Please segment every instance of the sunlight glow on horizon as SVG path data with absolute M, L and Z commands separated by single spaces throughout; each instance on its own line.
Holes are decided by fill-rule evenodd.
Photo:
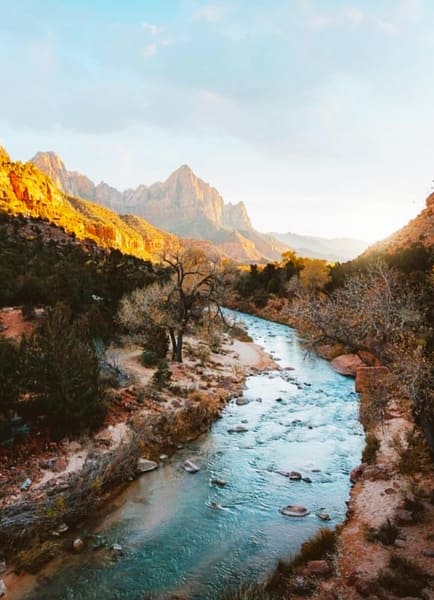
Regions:
M 1 81 L 8 92 L 0 97 L 0 141 L 15 160 L 29 160 L 37 151 L 54 150 L 69 168 L 122 190 L 165 179 L 182 164 L 188 163 L 197 175 L 217 189 L 227 203 L 245 202 L 254 226 L 261 231 L 291 232 L 324 237 L 355 237 L 370 242 L 386 237 L 416 216 L 423 208 L 433 174 L 434 86 L 429 76 L 434 66 L 433 40 L 434 4 L 426 0 L 329 0 L 275 0 L 271 8 L 258 0 L 178 0 L 118 3 L 113 0 L 48 1 L 42 6 L 34 0 L 17 0 L 4 6 L 0 30 L 0 55 L 11 57 L 0 62 Z

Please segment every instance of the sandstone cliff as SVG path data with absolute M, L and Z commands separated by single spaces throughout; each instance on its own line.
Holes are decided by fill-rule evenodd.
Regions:
M 217 245 L 234 260 L 260 262 L 279 259 L 287 246 L 271 237 L 260 233 L 253 229 L 244 203 L 226 204 L 217 190 L 201 179 L 197 177 L 188 165 L 184 165 L 172 173 L 166 181 L 155 183 L 149 186 L 143 185 L 121 192 L 102 182 L 96 185 L 85 176 L 77 172 L 68 171 L 60 158 L 52 152 L 39 152 L 31 161 L 54 180 L 64 192 L 97 202 L 121 214 L 127 213 L 142 217 L 158 227 L 184 237 L 208 240 Z
M 180 243 L 177 237 L 160 230 L 139 218 L 130 223 L 127 218 L 122 218 L 116 213 L 97 204 L 66 195 L 55 185 L 51 179 L 31 163 L 12 162 L 4 149 L 0 147 L 0 211 L 15 215 L 42 218 L 63 228 L 66 232 L 75 234 L 79 239 L 91 239 L 103 248 L 113 248 L 146 260 L 159 260 L 163 248 Z

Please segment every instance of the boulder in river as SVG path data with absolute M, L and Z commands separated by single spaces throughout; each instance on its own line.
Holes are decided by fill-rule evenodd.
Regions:
M 357 354 L 346 354 L 335 357 L 330 363 L 330 366 L 337 372 L 342 375 L 355 377 L 358 369 L 367 365 L 363 362 Z
M 307 508 L 299 505 L 287 505 L 287 506 L 280 509 L 279 510 L 280 513 L 286 516 L 291 517 L 303 517 L 311 513 L 310 512 Z
M 235 404 L 242 406 L 240 405 L 245 405 L 249 404 L 249 400 L 243 397 L 237 397 L 235 402 L 237 403 Z
M 186 459 L 183 464 L 183 469 L 189 473 L 196 473 L 201 469 L 197 465 L 190 460 L 188 459 Z
M 330 515 L 327 513 L 321 511 L 321 512 L 316 513 L 316 516 L 320 519 L 324 521 L 329 521 L 330 519 Z
M 289 475 L 289 479 L 293 481 L 298 481 L 302 479 L 302 477 L 301 473 L 294 471 L 290 471 L 288 477 Z
M 248 430 L 248 428 L 242 425 L 239 425 L 232 428 L 228 429 L 228 432 L 231 433 L 247 432 Z
M 143 458 L 139 458 L 137 461 L 136 470 L 139 473 L 143 473 L 148 472 L 154 470 L 158 468 L 158 463 L 154 461 Z
M 214 478 L 214 479 L 211 480 L 211 483 L 220 487 L 224 487 L 227 483 L 226 481 L 219 479 Z

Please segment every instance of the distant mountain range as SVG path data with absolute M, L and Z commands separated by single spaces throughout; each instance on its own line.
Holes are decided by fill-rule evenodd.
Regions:
M 245 206 L 241 201 L 237 204 L 225 204 L 217 190 L 196 176 L 188 166 L 184 165 L 172 173 L 165 182 L 157 182 L 150 186 L 140 185 L 135 189 L 131 189 L 121 192 L 103 182 L 96 185 L 86 176 L 74 171 L 68 171 L 59 156 L 52 152 L 38 152 L 30 161 L 52 179 L 66 194 L 86 199 L 105 206 L 121 214 L 125 213 L 142 217 L 157 227 L 182 237 L 211 241 L 223 254 L 239 262 L 262 262 L 278 260 L 287 247 L 272 237 L 258 232 L 252 226 Z
M 69 171 L 59 156 L 53 152 L 38 152 L 30 161 L 45 173 L 67 194 L 84 198 L 103 205 L 121 214 L 127 213 L 142 217 L 157 227 L 183 237 L 208 240 L 218 247 L 223 254 L 239 262 L 259 262 L 280 260 L 282 252 L 289 248 L 296 250 L 299 255 L 335 261 L 344 261 L 353 258 L 362 252 L 369 244 L 358 240 L 344 239 L 330 240 L 322 238 L 292 234 L 263 234 L 253 228 L 243 201 L 236 204 L 225 203 L 219 192 L 194 174 L 190 167 L 184 165 L 172 173 L 165 182 L 158 182 L 148 186 L 142 184 L 135 189 L 129 189 L 122 192 L 103 182 L 96 184 L 86 176 L 76 171 Z
M 287 245 L 294 250 L 298 255 L 313 258 L 317 258 L 332 261 L 345 261 L 353 259 L 362 253 L 368 246 L 368 242 L 350 238 L 326 238 L 301 235 L 289 232 L 287 233 L 280 233 L 274 232 L 270 234 L 282 243 Z

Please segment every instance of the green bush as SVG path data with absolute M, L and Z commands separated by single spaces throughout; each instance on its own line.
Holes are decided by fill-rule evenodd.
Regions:
M 47 418 L 52 430 L 61 435 L 65 433 L 98 426 L 105 414 L 105 405 L 99 377 L 99 363 L 94 347 L 87 337 L 85 323 L 78 320 L 72 321 L 71 311 L 67 306 L 60 304 L 49 312 L 48 317 L 44 325 L 22 344 L 24 367 L 30 390 L 35 394 L 37 407 Z
M 142 354 L 140 359 L 142 364 L 147 367 L 149 367 L 157 365 L 159 358 L 156 352 L 155 352 L 151 350 L 144 350 Z
M 153 353 L 156 357 L 155 364 L 159 361 L 157 360 L 166 358 L 169 347 L 169 339 L 165 328 L 158 325 L 152 324 L 145 329 L 145 341 L 143 345 L 144 353 Z
M 172 375 L 168 365 L 167 361 L 161 360 L 158 365 L 157 369 L 153 375 L 152 380 L 153 384 L 156 388 L 161 389 L 169 386 Z
M 372 433 L 367 433 L 365 447 L 362 454 L 362 462 L 370 464 L 374 464 L 376 459 L 377 452 L 380 446 L 380 443 L 376 436 Z
M 20 377 L 20 355 L 19 348 L 10 340 L 0 337 L 0 415 L 5 415 L 12 409 L 18 400 Z

